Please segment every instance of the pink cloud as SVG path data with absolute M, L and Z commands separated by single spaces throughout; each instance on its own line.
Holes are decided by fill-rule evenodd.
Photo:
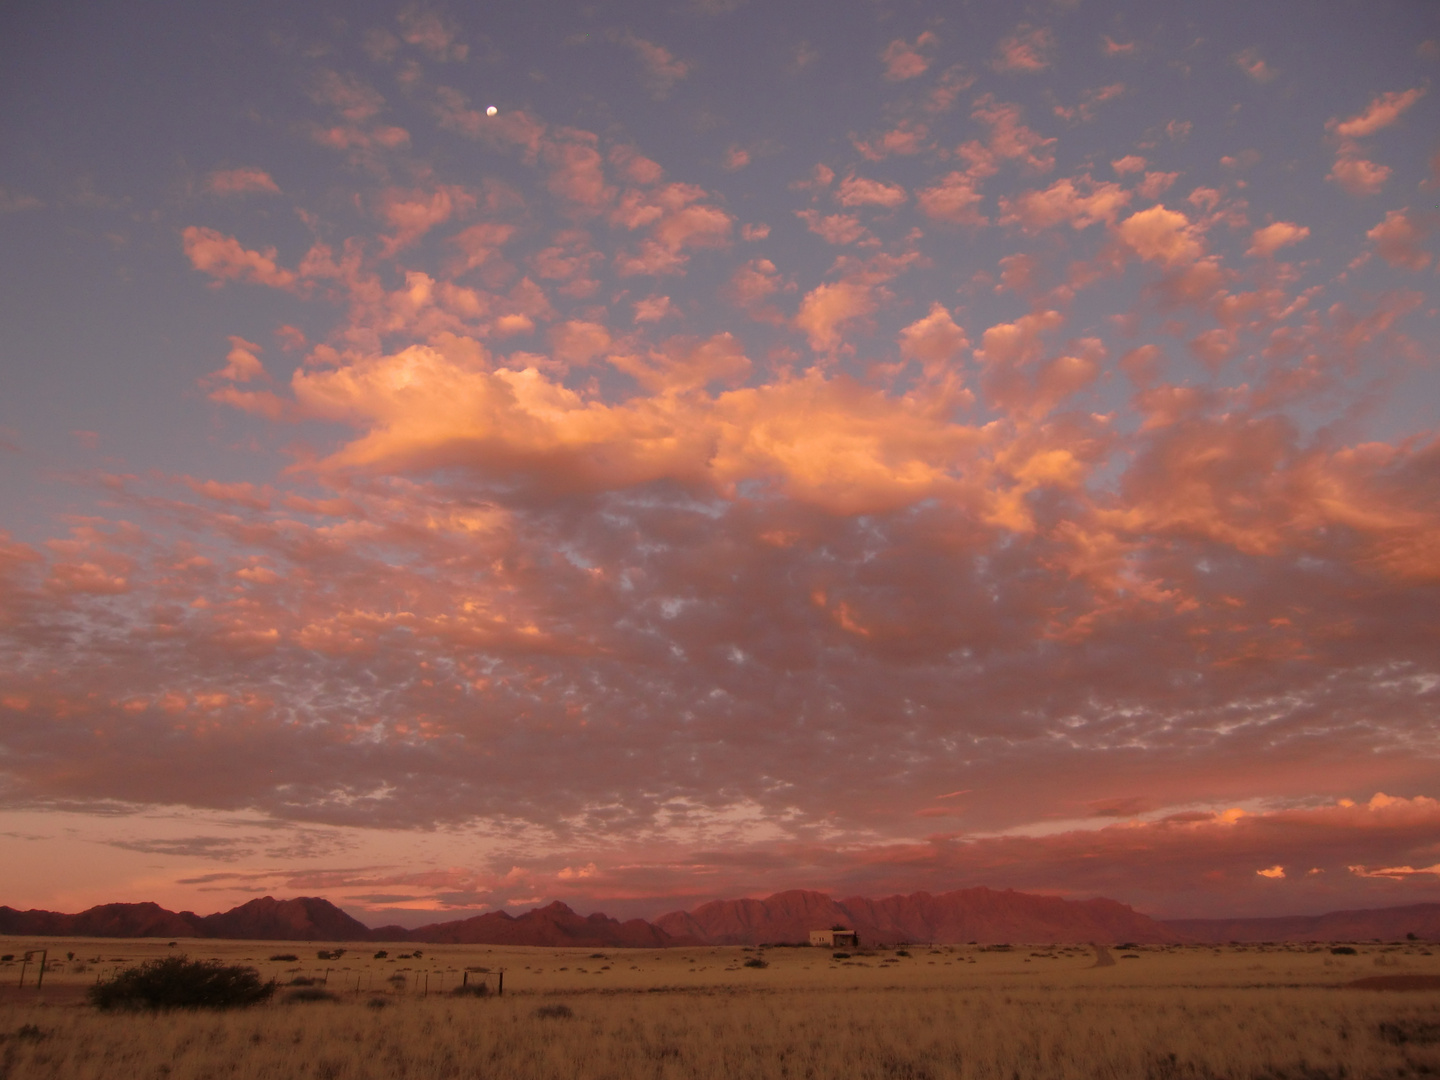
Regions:
M 406 190 L 391 188 L 382 192 L 380 199 L 380 214 L 392 231 L 383 241 L 382 257 L 389 257 L 413 243 L 428 232 L 456 215 L 462 215 L 474 209 L 476 202 L 474 196 L 459 186 L 443 185 L 430 190 Z
M 518 147 L 523 151 L 527 161 L 533 162 L 540 154 L 548 130 L 547 125 L 521 110 L 506 110 L 491 118 L 483 109 L 472 109 L 465 95 L 451 88 L 439 87 L 436 92 L 435 112 L 442 128 L 455 131 L 469 138 L 482 140 L 503 146 Z
M 278 266 L 275 260 L 276 250 L 272 247 L 256 251 L 244 248 L 235 238 L 204 227 L 189 226 L 183 230 L 182 237 L 185 253 L 195 268 L 219 280 L 234 280 L 247 281 L 283 290 L 293 289 L 297 283 L 296 274 Z
M 955 361 L 972 343 L 943 304 L 936 302 L 930 306 L 929 314 L 900 331 L 900 354 L 918 362 L 932 373 Z
M 975 76 L 967 73 L 962 65 L 953 65 L 941 74 L 935 81 L 923 105 L 926 112 L 937 113 L 948 112 L 954 105 L 960 94 L 974 84 Z
M 515 233 L 515 226 L 486 222 L 469 227 L 449 238 L 449 242 L 457 248 L 461 255 L 461 262 L 451 271 L 457 275 L 481 266 L 500 255 L 504 246 Z
M 975 207 L 983 198 L 968 175 L 960 172 L 951 172 L 934 185 L 918 191 L 916 197 L 919 208 L 927 216 L 933 219 L 957 224 L 982 225 L 988 220 Z
M 1127 87 L 1121 82 L 1086 91 L 1077 106 L 1071 107 L 1057 105 L 1053 107 L 1054 114 L 1068 121 L 1091 122 L 1095 117 L 1097 108 L 1124 95 Z
M 1281 248 L 1299 243 L 1308 237 L 1310 233 L 1309 228 L 1282 221 L 1274 223 L 1252 232 L 1251 245 L 1245 254 L 1268 258 Z
M 1075 180 L 1065 177 L 1043 190 L 1025 192 L 1012 199 L 1001 197 L 1001 224 L 1017 224 L 1030 233 L 1068 222 L 1073 229 L 1082 229 L 1097 223 L 1113 224 L 1117 216 L 1131 200 L 1131 194 L 1116 184 L 1108 182 L 1095 182 L 1087 174 Z
M 226 366 L 208 376 L 207 380 L 221 379 L 238 383 L 246 382 L 256 379 L 268 380 L 268 376 L 257 354 L 260 350 L 260 346 L 233 334 L 229 339 L 232 347 L 226 358 Z
M 904 188 L 898 185 L 851 175 L 842 181 L 835 195 L 836 201 L 843 206 L 850 207 L 871 205 L 890 208 L 903 204 L 908 198 Z
M 646 229 L 649 236 L 635 251 L 618 255 L 614 263 L 622 275 L 682 273 L 691 250 L 727 247 L 730 243 L 735 220 L 718 206 L 705 202 L 706 192 L 695 185 L 671 184 L 646 192 L 627 191 L 612 212 L 611 222 L 631 230 Z
M 880 57 L 885 66 L 885 77 L 892 81 L 901 81 L 914 78 L 925 73 L 931 62 L 924 52 L 938 44 L 938 38 L 933 32 L 924 31 L 911 44 L 902 39 L 893 40 L 881 53 Z
M 654 393 L 672 393 L 696 390 L 713 383 L 732 385 L 742 382 L 751 371 L 751 362 L 736 339 L 727 333 L 702 341 L 685 338 L 672 338 L 643 356 L 630 353 L 612 356 L 609 361 L 617 368 L 631 375 L 644 387 Z
M 730 298 L 741 307 L 746 309 L 755 317 L 763 321 L 779 323 L 785 321 L 778 308 L 768 305 L 769 298 L 786 289 L 787 285 L 772 260 L 760 258 L 750 260 L 741 266 L 731 275 L 727 288 Z
M 552 170 L 547 185 L 552 193 L 567 200 L 579 211 L 589 214 L 597 214 L 613 200 L 616 191 L 605 182 L 603 160 L 597 149 L 598 139 L 592 133 L 575 130 L 567 130 L 560 133 L 561 137 L 547 142 L 543 147 L 543 157 Z
M 384 105 L 384 97 L 371 87 L 354 77 L 342 75 L 332 70 L 326 70 L 321 72 L 312 92 L 312 98 L 318 103 L 326 105 L 338 112 L 344 119 L 353 123 L 359 123 L 373 119 L 380 113 Z
M 608 154 L 608 159 L 611 164 L 620 170 L 625 179 L 631 183 L 643 186 L 659 182 L 664 176 L 664 170 L 658 163 L 640 153 L 633 147 L 621 144 L 612 147 Z
M 877 308 L 871 287 L 861 280 L 842 280 L 837 282 L 819 285 L 805 295 L 795 319 L 795 325 L 807 334 L 811 348 L 816 352 L 827 353 L 835 351 L 842 343 L 840 328 L 870 314 Z
M 1137 189 L 1143 198 L 1155 200 L 1171 187 L 1180 176 L 1180 172 L 1168 172 L 1150 171 L 1145 173 L 1143 181 Z
M 1334 117 L 1326 123 L 1326 129 L 1342 139 L 1354 139 L 1368 136 L 1397 122 L 1402 114 L 1424 96 L 1426 88 L 1422 86 L 1401 92 L 1389 92 L 1375 96 L 1365 111 L 1343 121 Z
M 1021 24 L 1012 35 L 1004 39 L 998 44 L 992 65 L 997 71 L 1006 72 L 1032 73 L 1042 71 L 1049 67 L 1055 46 L 1054 34 L 1047 28 Z
M 666 97 L 675 84 L 686 77 L 691 69 L 689 63 L 678 59 L 665 47 L 637 36 L 628 32 L 621 41 L 632 49 L 641 63 L 647 84 L 656 98 L 661 99 Z
M 1430 233 L 1430 223 L 1423 216 L 1412 214 L 1409 208 L 1389 211 L 1384 220 L 1366 233 L 1367 237 L 1374 245 L 1376 252 L 1391 265 L 1418 272 L 1425 269 L 1431 263 L 1432 255 L 1420 247 L 1420 242 Z
M 1328 178 L 1337 183 L 1346 191 L 1353 195 L 1372 195 L 1378 193 L 1391 175 L 1390 167 L 1378 164 L 1357 156 L 1343 155 L 1337 158 Z
M 1127 155 L 1110 163 L 1116 174 L 1122 176 L 1131 172 L 1143 172 L 1147 164 L 1146 159 L 1136 155 Z
M 1267 83 L 1273 80 L 1277 74 L 1262 57 L 1258 49 L 1252 47 L 1243 50 L 1235 55 L 1234 62 L 1244 73 L 1257 83 Z
M 869 231 L 856 216 L 841 214 L 823 216 L 813 208 L 797 212 L 797 216 L 805 221 L 809 230 L 832 244 L 839 245 L 853 244 L 870 236 Z
M 653 295 L 634 302 L 634 316 L 633 321 L 638 324 L 643 323 L 654 323 L 676 314 L 670 296 L 660 295 Z
M 398 17 L 402 27 L 402 38 L 409 44 L 419 47 L 437 61 L 464 61 L 468 58 L 469 46 L 455 40 L 459 35 L 458 28 L 451 22 L 432 11 L 423 11 L 417 8 L 411 8 L 402 11 Z
M 892 155 L 910 156 L 920 153 L 928 146 L 929 127 L 922 123 L 906 120 L 901 122 L 894 128 L 885 132 L 877 138 L 862 140 L 852 137 L 852 142 L 856 148 L 868 161 L 880 161 Z
M 606 353 L 611 346 L 611 336 L 604 326 L 595 323 L 572 320 L 553 328 L 551 332 L 552 347 L 555 358 L 569 365 L 585 366 Z
M 246 194 L 254 192 L 274 194 L 278 194 L 280 190 L 271 176 L 263 170 L 256 168 L 237 168 L 226 170 L 217 170 L 207 176 L 205 186 L 210 193 L 224 196 Z
M 1119 224 L 1117 231 L 1122 241 L 1143 259 L 1173 266 L 1195 261 L 1203 252 L 1203 246 L 1195 229 L 1182 212 L 1168 210 L 1161 204 L 1131 215 Z
M 1023 110 L 1017 104 L 997 102 L 992 95 L 987 94 L 976 100 L 971 116 L 991 127 L 988 143 L 970 141 L 959 147 L 957 153 L 970 164 L 968 171 L 973 178 L 980 179 L 995 172 L 999 161 L 1016 161 L 1028 172 L 1045 173 L 1054 167 L 1054 155 L 1047 150 L 1057 142 L 1055 138 L 1044 138 L 1022 123 Z

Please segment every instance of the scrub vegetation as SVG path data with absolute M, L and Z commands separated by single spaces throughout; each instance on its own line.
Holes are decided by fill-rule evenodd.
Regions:
M 360 957 L 347 971 L 332 969 L 324 994 L 283 994 L 247 1010 L 106 1012 L 86 1004 L 81 978 L 60 967 L 46 977 L 45 998 L 7 986 L 0 1004 L 0 1077 L 4 1080 L 98 1080 L 118 1076 L 160 1080 L 406 1080 L 420 1077 L 525 1080 L 854 1077 L 917 1080 L 1110 1077 L 1162 1080 L 1328 1080 L 1429 1075 L 1440 1072 L 1440 991 L 1379 992 L 1348 985 L 1369 978 L 1440 981 L 1440 965 L 1425 946 L 1372 943 L 1337 957 L 1328 946 L 1130 947 L 1116 964 L 1096 968 L 1094 949 L 1067 947 L 916 947 L 901 951 L 860 950 L 842 961 L 819 949 L 611 951 L 599 963 L 582 950 L 440 946 L 425 955 L 426 966 Z M 321 977 L 304 970 L 260 973 L 298 983 Z M 481 995 L 451 993 L 464 980 L 493 988 Z M 218 943 L 229 951 L 263 956 L 252 943 Z M 504 995 L 492 992 L 500 968 L 507 970 Z M 745 964 L 761 952 L 767 967 Z

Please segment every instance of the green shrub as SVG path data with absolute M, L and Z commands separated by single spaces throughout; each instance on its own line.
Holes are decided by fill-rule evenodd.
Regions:
M 112 979 L 91 987 L 87 994 L 91 1003 L 103 1010 L 120 1009 L 226 1008 L 252 1005 L 269 999 L 277 989 L 274 982 L 262 982 L 259 973 L 253 968 L 237 965 L 223 965 L 216 960 L 192 961 L 181 955 L 151 961 L 125 970 Z

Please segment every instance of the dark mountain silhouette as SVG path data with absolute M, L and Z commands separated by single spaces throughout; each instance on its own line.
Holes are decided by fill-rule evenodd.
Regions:
M 1211 920 L 1198 919 L 1166 920 L 1162 925 L 1171 928 L 1185 939 L 1207 943 L 1228 942 L 1294 941 L 1397 940 L 1411 933 L 1423 940 L 1440 940 L 1440 904 L 1431 903 L 1388 908 L 1339 911 L 1313 916 L 1292 916 L 1261 918 Z
M 821 893 L 801 890 L 781 892 L 763 900 L 714 901 L 691 911 L 662 915 L 655 924 L 673 936 L 687 936 L 709 944 L 752 944 L 806 941 L 810 930 L 839 925 L 858 931 L 862 942 L 1008 942 L 1049 943 L 1097 941 L 1149 943 L 1181 941 L 1179 933 L 1115 901 L 1104 899 L 1077 901 L 980 887 L 936 895 L 923 892 L 875 900 L 858 897 L 837 901 Z
M 583 917 L 559 901 L 542 908 L 535 908 L 515 918 L 502 911 L 487 913 L 464 920 L 423 926 L 407 933 L 407 940 L 435 943 L 497 944 L 599 947 L 632 947 L 655 948 L 682 943 L 653 924 L 637 919 L 621 922 L 598 913 Z
M 1440 941 L 1440 904 L 1332 912 L 1323 915 L 1241 919 L 1156 921 L 1112 899 L 1075 900 L 975 887 L 948 893 L 837 900 L 816 891 L 792 890 L 761 899 L 717 901 L 648 921 L 637 919 L 622 922 L 600 913 L 581 916 L 560 901 L 513 916 L 501 911 L 409 929 L 397 926 L 369 928 L 323 898 L 303 897 L 281 901 L 267 896 L 209 916 L 170 911 L 153 903 L 105 904 L 74 914 L 0 907 L 0 934 L 22 936 L 209 938 L 290 941 L 371 941 L 622 948 L 709 944 L 757 944 L 807 941 L 810 930 L 840 925 L 857 930 L 865 944 L 909 942 L 1055 943 L 1076 942 L 1173 942 L 1395 940 L 1412 933 L 1422 940 Z
M 96 906 L 76 914 L 67 914 L 34 909 L 25 912 L 0 905 L 0 934 L 41 936 L 130 937 L 187 937 L 202 936 L 199 917 L 189 912 L 175 913 L 150 902 L 138 903 L 115 903 Z
M 201 936 L 227 939 L 321 941 L 359 941 L 372 939 L 373 930 L 322 898 L 303 897 L 287 900 L 276 900 L 266 895 L 229 910 L 198 919 Z

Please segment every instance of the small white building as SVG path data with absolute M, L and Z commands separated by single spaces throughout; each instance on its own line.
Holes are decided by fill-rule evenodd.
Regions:
M 809 942 L 811 946 L 833 948 L 842 946 L 859 947 L 858 932 L 848 929 L 827 929 L 809 931 Z

